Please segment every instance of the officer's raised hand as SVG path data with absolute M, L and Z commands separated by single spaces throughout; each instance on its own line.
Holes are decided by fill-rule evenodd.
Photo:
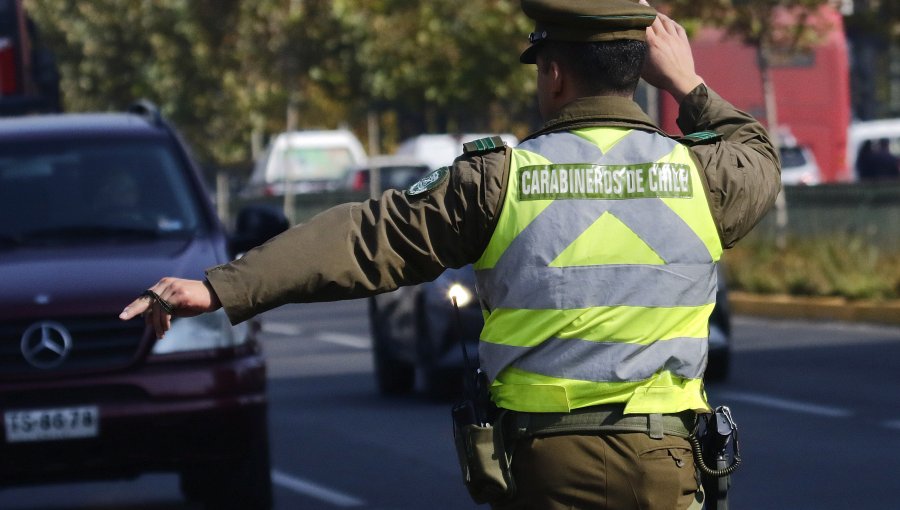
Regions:
M 671 94 L 676 101 L 680 103 L 685 96 L 704 81 L 696 73 L 691 48 L 684 28 L 666 15 L 659 13 L 653 24 L 646 29 L 649 52 L 642 73 L 642 78 L 650 84 Z
M 189 317 L 216 310 L 222 306 L 218 297 L 206 281 L 192 280 L 166 277 L 150 288 L 139 297 L 123 309 L 118 318 L 128 320 L 142 314 L 145 320 L 154 330 L 157 339 L 161 339 L 171 326 L 171 317 Z

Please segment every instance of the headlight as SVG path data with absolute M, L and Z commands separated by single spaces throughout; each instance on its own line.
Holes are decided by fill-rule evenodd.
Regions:
M 232 327 L 223 309 L 214 312 L 200 315 L 195 317 L 173 319 L 171 328 L 162 339 L 157 341 L 152 350 L 153 354 L 165 354 L 177 352 L 231 347 L 247 342 L 248 328 L 246 322 Z
M 455 299 L 456 303 L 459 307 L 463 307 L 467 305 L 472 301 L 473 295 L 471 291 L 461 284 L 456 283 L 451 285 L 447 295 L 451 302 Z

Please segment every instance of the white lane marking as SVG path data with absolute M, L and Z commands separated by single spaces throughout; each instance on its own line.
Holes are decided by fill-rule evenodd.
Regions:
M 313 338 L 320 341 L 360 349 L 367 349 L 371 347 L 371 342 L 368 336 L 357 335 L 334 332 L 323 332 L 313 334 Z M 263 321 L 261 330 L 266 333 L 283 335 L 288 336 L 299 336 L 308 330 L 300 326 L 286 322 Z
M 887 428 L 896 430 L 900 430 L 900 420 L 889 420 L 891 421 L 887 421 L 881 422 L 881 426 Z
M 262 325 L 261 330 L 266 333 L 270 333 L 293 336 L 299 335 L 304 329 L 294 324 L 284 322 L 262 321 Z
M 769 396 L 760 394 L 726 391 L 719 394 L 723 401 L 733 400 L 778 409 L 796 412 L 829 417 L 848 417 L 853 415 L 853 411 L 837 407 L 827 406 Z
M 365 349 L 370 348 L 371 344 L 370 339 L 364 336 L 331 332 L 323 332 L 316 335 L 316 338 L 321 341 L 361 349 Z
M 364 506 L 365 502 L 355 497 L 335 491 L 311 482 L 297 478 L 276 470 L 271 470 L 272 482 L 280 486 L 298 493 L 341 507 L 353 507 Z

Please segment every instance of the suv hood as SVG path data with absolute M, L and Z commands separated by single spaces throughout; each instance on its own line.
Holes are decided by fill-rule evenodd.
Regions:
M 115 316 L 144 290 L 165 276 L 173 276 L 198 279 L 203 277 L 203 269 L 221 263 L 221 252 L 217 251 L 209 238 L 200 237 L 192 239 L 171 239 L 123 244 L 97 244 L 32 248 L 26 247 L 0 252 L 0 320 L 24 320 L 38 318 L 59 318 L 74 315 Z

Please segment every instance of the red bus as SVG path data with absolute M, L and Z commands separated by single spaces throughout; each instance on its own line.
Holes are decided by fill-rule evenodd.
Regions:
M 818 16 L 820 27 L 823 23 L 830 27 L 812 51 L 789 58 L 774 59 L 772 71 L 779 128 L 786 128 L 796 137 L 798 144 L 811 148 L 820 169 L 822 182 L 838 182 L 852 180 L 852 175 L 845 164 L 848 128 L 851 118 L 848 50 L 841 14 L 832 7 L 823 7 Z M 709 86 L 737 107 L 751 114 L 765 124 L 766 115 L 762 83 L 755 49 L 716 29 L 702 29 L 691 40 L 697 71 Z M 661 127 L 672 134 L 679 131 L 675 121 L 678 107 L 667 94 L 662 94 L 659 103 Z

